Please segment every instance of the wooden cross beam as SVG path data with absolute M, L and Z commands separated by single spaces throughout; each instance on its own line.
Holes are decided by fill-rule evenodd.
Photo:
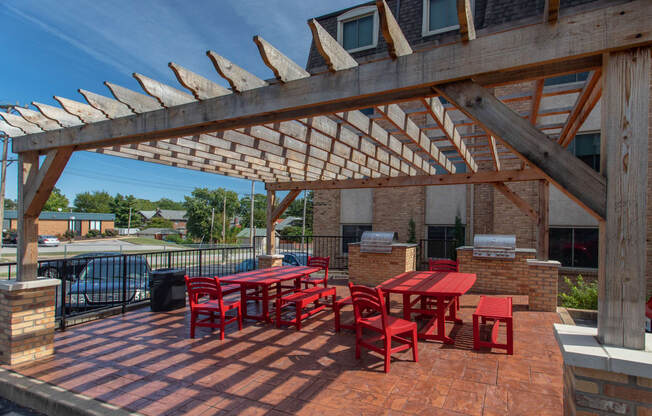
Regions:
M 545 0 L 544 13 L 544 22 L 551 23 L 557 23 L 559 18 L 560 0 Z
M 602 94 L 602 71 L 599 69 L 592 73 L 578 97 L 568 118 L 564 125 L 558 141 L 561 146 L 567 147 L 573 139 L 585 121 L 599 101 Z
M 280 218 L 281 216 L 289 206 L 296 198 L 301 192 L 300 190 L 291 190 L 281 202 L 274 209 L 271 216 L 272 221 L 274 222 Z
M 396 59 L 400 56 L 408 55 L 414 53 L 403 33 L 401 29 L 385 0 L 376 0 L 376 5 L 378 10 L 381 29 L 383 36 L 386 40 L 389 54 L 392 59 Z
M 463 41 L 467 41 L 474 40 L 476 37 L 473 14 L 472 5 L 471 0 L 457 0 L 457 11 L 460 28 L 460 32 Z

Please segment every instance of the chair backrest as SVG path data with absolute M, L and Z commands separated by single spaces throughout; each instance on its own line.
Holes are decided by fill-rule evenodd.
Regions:
M 185 278 L 187 291 L 191 307 L 191 308 L 199 303 L 199 299 L 207 295 L 211 299 L 215 299 L 219 300 L 220 310 L 222 307 L 222 292 L 218 277 L 190 277 L 186 275 Z
M 328 271 L 330 260 L 330 256 L 326 257 L 314 257 L 308 256 L 307 266 L 312 267 L 319 267 L 323 269 L 325 274 L 325 286 L 327 285 L 328 277 Z
M 459 272 L 459 266 L 457 261 L 449 260 L 443 260 L 429 259 L 429 271 L 452 272 Z
M 384 331 L 388 325 L 388 317 L 383 294 L 381 288 L 370 288 L 365 286 L 349 283 L 349 287 L 351 295 L 352 302 L 354 309 L 354 314 L 356 325 L 362 318 L 362 312 L 372 311 L 382 315 L 382 326 Z

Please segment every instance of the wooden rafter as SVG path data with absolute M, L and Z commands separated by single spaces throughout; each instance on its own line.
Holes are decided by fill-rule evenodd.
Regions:
M 34 175 L 31 175 L 23 190 L 23 202 L 24 206 L 23 211 L 24 215 L 30 217 L 38 217 L 43 207 L 47 201 L 56 183 L 64 169 L 72 153 L 71 147 L 52 150 L 48 152 L 45 159 Z
M 61 125 L 55 121 L 49 118 L 45 117 L 42 113 L 26 108 L 17 106 L 15 109 L 25 120 L 31 123 L 35 124 L 45 131 L 57 129 L 61 128 Z
M 336 72 L 341 70 L 353 68 L 358 66 L 357 62 L 321 25 L 314 19 L 312 19 L 308 22 L 312 33 L 314 44 L 324 59 L 330 71 Z
M 544 13 L 544 22 L 551 23 L 556 23 L 559 18 L 560 0 L 545 0 Z
M 473 14 L 472 5 L 471 0 L 457 0 L 457 11 L 458 19 L 460 27 L 460 33 L 463 41 L 475 40 L 476 36 Z
M 297 64 L 261 37 L 257 35 L 253 39 L 258 47 L 262 60 L 273 72 L 276 78 L 284 83 L 295 80 L 308 77 L 311 75 Z
M 241 92 L 266 86 L 268 83 L 240 67 L 236 65 L 224 57 L 213 51 L 207 51 L 206 53 L 213 63 L 215 68 L 220 75 L 229 82 L 234 91 Z
M 542 99 L 545 80 L 544 79 L 536 80 L 534 92 L 532 96 L 532 101 L 529 118 L 531 123 L 534 125 L 536 125 Z
M 280 218 L 280 217 L 285 211 L 301 192 L 300 190 L 291 190 L 279 204 L 273 210 L 271 217 L 272 221 L 274 222 Z
M 413 51 L 404 35 L 393 14 L 389 8 L 385 0 L 376 0 L 376 5 L 378 10 L 381 29 L 382 34 L 386 41 L 389 55 L 393 60 L 401 56 L 408 55 L 413 53 Z
M 563 128 L 558 141 L 561 146 L 567 147 L 573 139 L 585 121 L 599 101 L 602 94 L 602 70 L 596 70 L 590 77 L 579 95 L 575 104 Z
M 116 99 L 125 104 L 135 113 L 143 113 L 161 109 L 162 106 L 157 99 L 144 94 L 139 93 L 124 87 L 108 82 L 104 82 Z
M 33 123 L 28 121 L 22 117 L 11 113 L 0 112 L 0 116 L 10 125 L 21 130 L 26 134 L 38 133 L 43 131 L 39 126 Z
M 78 126 L 84 123 L 78 117 L 67 112 L 64 109 L 36 102 L 31 103 L 46 117 L 56 122 L 63 127 L 69 127 Z
M 489 147 L 491 155 L 494 165 L 496 171 L 500 171 L 501 170 L 501 166 L 499 154 L 497 150 L 495 137 L 494 137 L 490 135 L 486 138 L 488 139 Z
M 61 97 L 54 96 L 55 100 L 57 100 L 65 111 L 80 118 L 85 123 L 90 123 L 105 120 L 109 118 L 99 110 L 89 105 Z
M 210 80 L 187 69 L 175 63 L 171 62 L 167 65 L 171 68 L 180 84 L 190 91 L 197 100 L 204 100 L 230 94 L 233 92 Z
M 530 217 L 537 224 L 539 220 L 539 216 L 537 212 L 531 205 L 512 190 L 503 182 L 496 182 L 491 184 L 492 185 L 517 207 L 524 213 Z
M 107 118 L 115 118 L 124 117 L 135 113 L 125 104 L 119 101 L 88 91 L 79 88 L 78 92 L 82 94 L 90 106 L 102 112 Z
M 139 83 L 144 91 L 154 98 L 164 107 L 170 107 L 188 103 L 196 100 L 192 95 L 162 83 L 138 73 L 134 73 L 133 76 Z

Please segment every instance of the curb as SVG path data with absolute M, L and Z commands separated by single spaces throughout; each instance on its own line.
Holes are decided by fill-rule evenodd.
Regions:
M 17 404 L 51 416 L 137 416 L 141 414 L 131 412 L 113 405 L 99 401 L 84 395 L 73 393 L 64 389 L 33 378 L 21 375 L 12 371 L 0 368 L 0 396 L 5 398 Z

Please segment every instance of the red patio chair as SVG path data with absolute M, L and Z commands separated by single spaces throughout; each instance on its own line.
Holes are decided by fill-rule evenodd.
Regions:
M 326 257 L 310 257 L 309 255 L 307 262 L 307 266 L 312 267 L 320 267 L 324 272 L 324 276 L 311 276 L 311 275 L 304 277 L 301 281 L 302 284 L 304 284 L 306 289 L 310 286 L 308 285 L 316 286 L 322 284 L 327 288 L 328 276 L 328 269 L 330 260 L 330 256 Z
M 190 337 L 195 339 L 195 328 L 198 326 L 220 329 L 220 340 L 224 340 L 224 332 L 225 326 L 237 320 L 239 330 L 242 330 L 242 322 L 241 303 L 239 299 L 235 300 L 224 300 L 222 287 L 219 282 L 219 277 L 210 278 L 206 277 L 185 277 L 191 312 Z M 236 316 L 228 317 L 225 312 L 236 309 Z M 203 319 L 197 319 L 202 315 L 208 316 Z M 220 319 L 216 323 L 216 317 Z
M 459 272 L 459 264 L 456 260 L 437 259 L 433 259 L 429 258 L 428 261 L 429 267 L 429 271 L 446 272 Z M 436 303 L 436 299 L 427 298 L 428 306 L 434 306 L 431 304 Z M 455 297 L 456 309 L 459 310 L 460 308 L 460 301 L 459 297 Z
M 382 289 L 349 284 L 354 311 L 356 335 L 356 360 L 361 357 L 361 346 L 384 355 L 384 371 L 388 374 L 390 367 L 390 358 L 393 353 L 413 348 L 413 361 L 418 362 L 417 331 L 416 323 L 388 315 L 385 305 Z M 363 338 L 362 333 L 364 328 L 377 333 L 375 337 Z M 372 344 L 377 341 L 383 341 L 383 349 Z M 392 347 L 392 340 L 401 343 L 396 347 Z M 371 316 L 367 315 L 368 310 L 373 310 L 375 314 Z

